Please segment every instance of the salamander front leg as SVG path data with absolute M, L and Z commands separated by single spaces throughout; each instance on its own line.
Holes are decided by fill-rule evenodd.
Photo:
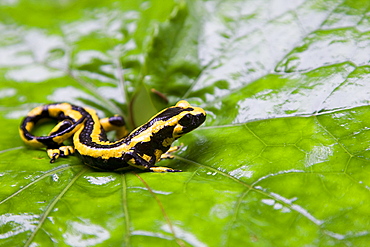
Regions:
M 163 172 L 161 173 L 166 172 L 182 172 L 182 170 L 179 170 L 166 167 L 158 167 L 154 166 L 149 168 L 151 172 Z
M 168 159 L 173 159 L 174 157 L 175 156 L 171 153 L 173 153 L 177 151 L 183 147 L 183 144 L 178 145 L 180 146 L 171 146 L 169 150 L 165 153 L 162 154 L 159 160 Z
M 146 160 L 135 152 L 131 152 L 133 153 L 129 153 L 125 154 L 125 159 L 128 164 L 132 166 L 137 168 L 142 169 L 148 170 L 154 172 L 183 172 L 180 170 L 178 170 L 167 167 L 163 167 L 153 166 Z M 153 164 L 155 160 L 156 159 L 153 159 Z

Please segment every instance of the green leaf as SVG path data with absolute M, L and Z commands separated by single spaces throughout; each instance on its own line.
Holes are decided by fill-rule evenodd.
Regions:
M 369 88 L 370 70 L 370 36 L 369 1 L 326 1 L 304 0 L 287 3 L 280 1 L 227 0 L 199 1 L 48 1 L 6 1 L 0 3 L 0 130 L 0 246 L 366 246 L 370 240 L 369 201 L 370 175 Z M 184 170 L 180 173 L 150 173 L 137 170 L 125 173 L 99 172 L 86 167 L 75 157 L 62 158 L 50 165 L 45 151 L 27 148 L 18 136 L 18 127 L 21 120 L 33 107 L 51 102 L 68 102 L 96 109 L 100 117 L 122 114 L 132 129 L 163 108 L 174 104 L 182 98 L 205 109 L 208 115 L 205 125 L 178 140 L 185 145 L 172 160 L 161 161 L 160 165 Z

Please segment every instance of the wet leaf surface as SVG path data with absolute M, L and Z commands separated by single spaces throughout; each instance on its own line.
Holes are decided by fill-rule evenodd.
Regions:
M 0 246 L 365 246 L 369 241 L 369 192 L 370 184 L 369 79 L 370 1 L 322 1 L 300 0 L 288 5 L 279 0 L 261 1 L 153 1 L 82 1 L 78 3 L 47 1 L 40 2 L 20 1 L 2 1 L 0 11 L 0 28 L 3 38 L 0 42 L 0 125 L 1 129 L 0 160 Z M 197 130 L 181 138 L 184 148 L 177 153 L 175 159 L 162 161 L 161 165 L 181 169 L 185 172 L 159 174 L 136 171 L 124 173 L 97 172 L 81 164 L 77 157 L 69 157 L 50 164 L 44 150 L 35 150 L 25 147 L 18 135 L 18 126 L 23 116 L 35 106 L 56 101 L 65 101 L 97 109 L 100 117 L 123 114 L 131 127 L 140 124 L 155 112 L 184 98 L 208 112 L 207 122 Z

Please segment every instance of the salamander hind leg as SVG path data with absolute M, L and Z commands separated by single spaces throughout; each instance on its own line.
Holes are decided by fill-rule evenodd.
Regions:
M 123 117 L 118 115 L 115 115 L 115 116 L 107 118 L 100 119 L 100 123 L 105 131 L 107 132 L 111 131 L 115 131 L 116 133 L 116 138 L 119 139 L 120 139 L 128 135 L 128 131 Z
M 53 148 L 47 149 L 47 153 L 50 159 L 50 163 L 54 163 L 59 157 L 66 157 L 69 155 L 74 153 L 74 147 L 72 146 L 61 146 L 58 148 Z

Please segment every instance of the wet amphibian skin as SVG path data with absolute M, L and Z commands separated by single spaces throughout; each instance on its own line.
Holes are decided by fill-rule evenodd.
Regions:
M 179 148 L 170 146 L 176 139 L 200 126 L 205 121 L 206 113 L 202 108 L 191 106 L 188 102 L 181 100 L 176 105 L 163 110 L 151 118 L 148 122 L 137 128 L 128 135 L 123 118 L 119 116 L 114 116 L 110 118 L 99 119 L 95 111 L 89 108 L 85 108 L 65 103 L 57 103 L 40 106 L 35 108 L 29 112 L 22 122 L 19 130 L 21 138 L 28 145 L 37 148 L 41 148 L 46 147 L 48 155 L 52 164 L 56 159 L 76 153 L 86 165 L 102 170 L 115 171 L 125 170 L 133 167 L 154 172 L 176 172 L 181 171 L 170 168 L 154 166 L 161 159 L 173 157 L 169 154 Z M 39 121 L 45 119 L 56 119 L 58 123 L 47 136 L 35 136 L 31 134 L 32 129 Z M 107 139 L 106 132 L 115 130 L 118 140 L 113 142 Z M 62 143 L 72 137 L 73 139 L 73 146 L 67 146 Z

